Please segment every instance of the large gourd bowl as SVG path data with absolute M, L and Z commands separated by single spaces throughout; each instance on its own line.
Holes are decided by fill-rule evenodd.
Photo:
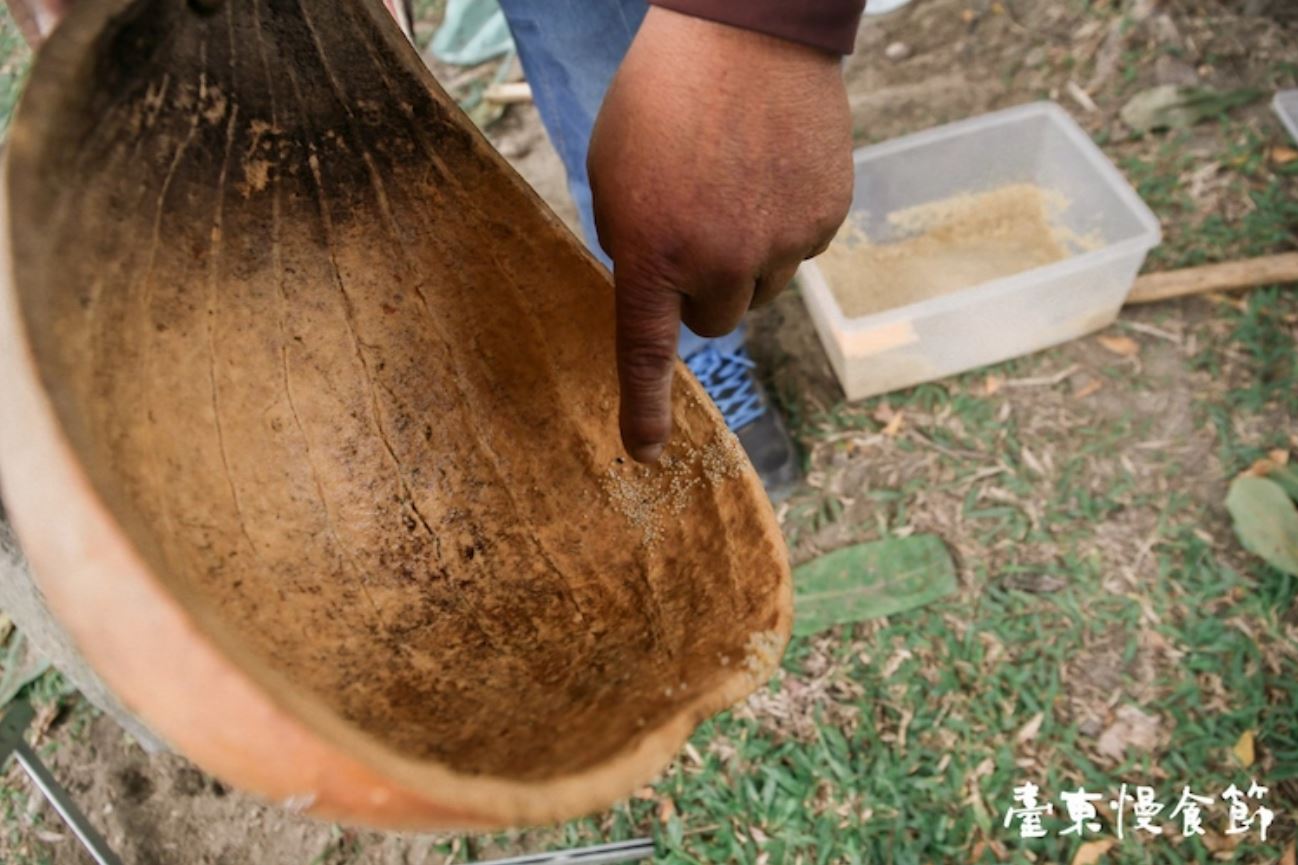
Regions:
M 0 233 L 0 470 L 5 503 L 51 608 L 116 695 L 170 744 L 222 778 L 279 803 L 354 822 L 397 827 L 487 827 L 555 820 L 606 806 L 658 773 L 701 719 L 743 697 L 770 676 L 786 641 L 792 614 L 786 552 L 754 471 L 697 383 L 680 369 L 674 392 L 674 440 L 656 467 L 627 459 L 617 435 L 612 290 L 608 277 L 439 88 L 376 0 L 81 0 L 39 52 L 7 142 Z

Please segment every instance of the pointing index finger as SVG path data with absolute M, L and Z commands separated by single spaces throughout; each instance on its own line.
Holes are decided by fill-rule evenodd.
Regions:
M 615 268 L 618 373 L 620 386 L 620 430 L 626 450 L 638 462 L 654 462 L 660 456 L 671 435 L 671 392 L 680 324 L 681 294 L 660 280 L 643 279 L 633 270 Z

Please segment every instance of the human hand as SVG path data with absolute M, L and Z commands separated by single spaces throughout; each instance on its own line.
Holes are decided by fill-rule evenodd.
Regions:
M 607 94 L 592 136 L 588 162 L 599 241 L 614 262 L 621 433 L 629 454 L 649 463 L 659 456 L 671 433 L 670 395 L 680 322 L 702 336 L 718 336 L 735 329 L 747 308 L 768 301 L 789 283 L 800 262 L 824 250 L 849 210 L 852 195 L 851 120 L 838 57 L 780 39 L 651 7 Z

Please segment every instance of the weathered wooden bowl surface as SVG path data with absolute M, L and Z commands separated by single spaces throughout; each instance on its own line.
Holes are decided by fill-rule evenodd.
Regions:
M 692 378 L 677 377 L 674 439 L 661 466 L 647 470 L 624 457 L 618 438 L 609 279 L 437 87 L 376 0 L 227 0 L 208 12 L 195 0 L 82 0 L 41 50 L 11 132 L 5 171 L 0 460 L 4 496 L 49 602 L 113 690 L 176 747 L 229 781 L 287 804 L 358 822 L 395 826 L 493 826 L 558 819 L 606 805 L 657 773 L 701 718 L 744 696 L 772 672 L 790 628 L 789 575 L 778 530 L 753 471 Z

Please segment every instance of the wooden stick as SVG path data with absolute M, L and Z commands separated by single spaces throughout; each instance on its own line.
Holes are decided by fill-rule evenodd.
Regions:
M 523 103 L 532 101 L 532 92 L 528 81 L 495 84 L 489 87 L 483 92 L 483 98 L 488 101 L 504 105 Z
M 1125 303 L 1130 304 L 1148 303 L 1188 295 L 1253 287 L 1269 284 L 1298 282 L 1298 252 L 1271 255 L 1237 261 L 1149 274 L 1138 277 Z

